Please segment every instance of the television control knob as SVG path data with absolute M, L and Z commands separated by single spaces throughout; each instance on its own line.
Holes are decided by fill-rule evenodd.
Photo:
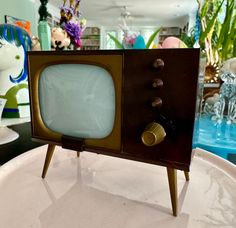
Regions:
M 142 141 L 144 145 L 149 146 L 153 146 L 158 144 L 162 142 L 164 139 L 166 135 L 166 133 L 163 127 L 159 123 L 153 122 L 149 124 L 148 124 L 145 129 L 141 136 Z
M 158 58 L 159 59 L 154 60 L 153 65 L 153 67 L 157 69 L 162 70 L 164 66 L 164 61 L 163 60 Z
M 152 107 L 156 108 L 160 108 L 162 105 L 162 99 L 158 97 L 157 97 L 153 99 L 152 104 L 151 102 Z
M 157 78 L 153 80 L 152 83 L 152 87 L 155 88 L 161 88 L 163 85 L 163 81 L 161 79 Z

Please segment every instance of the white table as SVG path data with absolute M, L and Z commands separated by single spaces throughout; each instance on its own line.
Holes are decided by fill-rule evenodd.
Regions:
M 190 174 L 190 183 L 186 182 L 183 172 L 178 172 L 178 180 L 180 212 L 177 218 L 173 216 L 170 203 L 168 184 L 165 167 L 158 166 L 127 160 L 84 152 L 77 158 L 76 152 L 57 147 L 45 180 L 40 179 L 46 150 L 46 145 L 27 152 L 17 157 L 0 167 L 0 215 L 1 227 L 14 228 L 40 228 L 63 228 L 67 227 L 96 228 L 150 228 L 154 227 L 163 228 L 224 228 L 235 228 L 236 204 L 236 166 L 214 155 L 198 149 L 192 162 Z

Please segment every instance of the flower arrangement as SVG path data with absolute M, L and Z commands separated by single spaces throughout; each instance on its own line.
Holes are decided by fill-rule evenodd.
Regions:
M 81 20 L 79 19 L 81 14 L 79 10 L 80 2 L 82 0 L 69 0 L 69 6 L 65 4 L 67 4 L 67 0 L 63 0 L 63 4 L 60 8 L 60 13 L 61 17 L 60 20 L 60 24 L 61 28 L 65 30 L 70 38 L 71 39 L 71 43 L 75 46 L 76 49 L 80 47 L 81 47 L 81 37 L 86 25 L 86 20 L 84 19 Z
M 117 38 L 110 34 L 108 34 L 110 38 L 114 41 L 117 48 L 120 49 L 149 49 L 153 41 L 161 29 L 161 28 L 156 29 L 153 33 L 149 38 L 146 44 L 145 43 L 144 38 L 139 34 L 132 32 L 131 31 L 128 27 L 124 21 L 124 25 L 120 26 L 123 32 L 123 39 L 121 43 Z
M 123 42 L 122 40 L 122 42 L 125 49 L 131 49 L 133 48 L 136 41 L 138 35 L 135 33 L 124 32 Z

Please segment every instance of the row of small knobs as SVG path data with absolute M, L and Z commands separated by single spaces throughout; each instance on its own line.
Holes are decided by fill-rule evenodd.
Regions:
M 147 125 L 141 137 L 143 143 L 147 146 L 153 146 L 163 141 L 166 135 L 166 133 L 163 127 L 159 123 L 153 122 Z M 153 63 L 153 67 L 158 70 L 162 70 L 164 66 L 164 61 L 160 59 L 156 59 Z M 162 99 L 159 97 L 155 97 L 152 101 L 151 105 L 152 105 L 153 108 L 160 108 L 162 105 Z M 152 85 L 153 88 L 161 88 L 163 85 L 163 81 L 159 78 L 157 78 L 153 80 Z

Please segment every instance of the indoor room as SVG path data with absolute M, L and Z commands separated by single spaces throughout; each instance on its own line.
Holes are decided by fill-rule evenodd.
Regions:
M 236 0 L 145 0 L 102 0 L 9 0 L 1 3 L 0 20 L 0 227 L 7 228 L 47 227 L 54 228 L 74 227 L 99 228 L 145 228 L 149 227 L 172 228 L 190 228 L 235 227 L 236 221 L 236 33 Z

